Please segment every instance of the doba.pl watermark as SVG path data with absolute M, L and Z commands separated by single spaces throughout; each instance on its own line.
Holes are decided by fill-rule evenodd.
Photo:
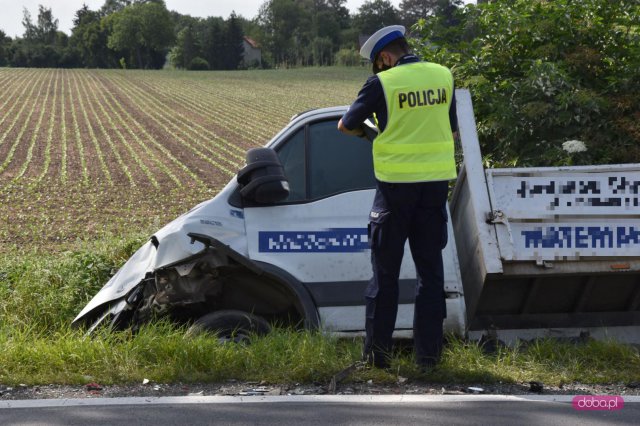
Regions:
M 585 395 L 580 396 L 575 396 L 572 401 L 574 409 L 579 410 L 621 410 L 624 406 L 624 399 L 620 396 L 605 396 Z

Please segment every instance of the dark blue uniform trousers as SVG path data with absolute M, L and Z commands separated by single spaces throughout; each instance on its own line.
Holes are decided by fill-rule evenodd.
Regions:
M 364 350 L 365 358 L 379 367 L 388 367 L 398 307 L 399 287 L 398 281 L 405 243 L 408 237 L 412 256 L 417 272 L 417 282 L 415 290 L 415 305 L 413 326 L 416 361 L 420 366 L 431 366 L 438 361 L 442 350 L 443 332 L 443 321 L 446 316 L 442 251 L 447 242 L 447 215 L 446 208 L 448 185 L 446 181 L 414 183 L 388 183 L 379 181 L 370 215 L 369 232 L 373 270 L 373 276 L 365 292 L 366 306 L 366 336 Z

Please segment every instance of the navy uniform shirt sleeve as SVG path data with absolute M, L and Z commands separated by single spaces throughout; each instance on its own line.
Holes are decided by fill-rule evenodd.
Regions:
M 372 75 L 367 80 L 361 89 L 356 99 L 342 118 L 342 121 L 346 128 L 353 130 L 359 127 L 364 121 L 375 113 L 377 117 L 380 131 L 385 130 L 387 119 L 387 111 L 383 89 L 380 80 L 376 75 Z
M 453 94 L 451 98 L 451 103 L 449 111 L 449 118 L 452 131 L 452 132 L 456 132 L 458 129 L 457 111 L 456 107 L 455 90 L 455 85 L 453 89 Z

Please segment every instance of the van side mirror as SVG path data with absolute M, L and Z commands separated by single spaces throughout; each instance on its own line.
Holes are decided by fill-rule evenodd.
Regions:
M 268 204 L 278 202 L 287 198 L 289 194 L 289 185 L 279 158 L 274 150 L 269 148 L 255 148 L 249 150 L 246 155 L 246 159 L 247 165 L 237 173 L 237 181 L 241 186 L 240 193 L 242 197 L 262 204 Z

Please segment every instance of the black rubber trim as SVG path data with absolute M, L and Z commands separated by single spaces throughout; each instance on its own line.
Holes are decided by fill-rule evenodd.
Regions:
M 257 275 L 262 275 L 262 269 L 254 262 L 244 256 L 231 248 L 227 245 L 214 238 L 204 234 L 194 233 L 188 233 L 187 235 L 194 241 L 200 242 L 205 245 L 206 249 L 210 247 L 219 251 L 238 263 L 244 266 Z M 184 262 L 182 261 L 178 263 Z
M 339 306 L 360 306 L 365 304 L 365 299 L 364 294 L 369 281 L 327 282 L 323 282 L 305 283 L 304 285 L 312 296 L 315 302 L 318 307 Z M 416 279 L 404 279 L 399 281 L 399 304 L 406 304 L 413 303 L 415 299 L 415 293 Z
M 556 328 L 604 327 L 629 326 L 640 326 L 640 312 L 605 312 L 571 313 L 533 314 L 497 315 L 484 315 L 473 318 L 470 322 L 469 329 L 473 331 L 480 330 L 486 330 L 491 328 L 502 329 Z

